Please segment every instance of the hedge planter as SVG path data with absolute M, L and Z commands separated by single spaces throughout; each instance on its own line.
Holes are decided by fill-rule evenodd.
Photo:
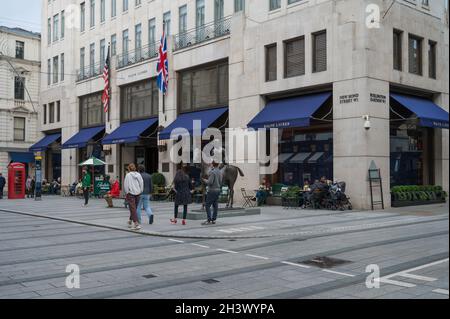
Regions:
M 417 201 L 392 201 L 391 206 L 396 208 L 400 207 L 417 206 L 426 205 L 439 204 L 446 203 L 446 200 L 444 199 L 439 199 L 441 200 L 437 200 Z
M 396 186 L 391 189 L 391 207 L 399 207 L 414 206 L 423 205 L 440 204 L 446 202 L 447 194 L 440 186 Z

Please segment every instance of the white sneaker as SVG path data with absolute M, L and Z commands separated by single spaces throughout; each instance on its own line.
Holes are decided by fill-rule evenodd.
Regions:
M 137 231 L 141 230 L 143 228 L 138 224 L 134 224 L 134 228 L 133 226 L 132 230 Z

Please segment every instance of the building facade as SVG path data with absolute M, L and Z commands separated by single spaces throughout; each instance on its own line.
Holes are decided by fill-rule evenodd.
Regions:
M 274 184 L 299 185 L 322 177 L 347 182 L 347 192 L 357 208 L 370 208 L 369 167 L 381 169 L 386 207 L 390 204 L 389 188 L 393 185 L 437 184 L 448 190 L 448 75 L 448 12 L 445 0 L 430 1 L 292 0 L 184 0 L 162 1 L 130 0 L 51 0 L 43 2 L 42 65 L 47 72 L 41 77 L 40 128 L 52 144 L 42 149 L 46 154 L 47 179 L 55 176 L 53 161 L 60 161 L 63 183 L 70 184 L 79 177 L 78 163 L 91 155 L 103 158 L 109 164 L 98 172 L 124 178 L 126 164 L 143 163 L 150 172 L 161 171 L 170 181 L 177 166 L 170 161 L 170 129 L 176 126 L 192 130 L 192 120 L 201 119 L 202 125 L 222 128 L 274 128 L 278 130 L 278 171 L 267 176 Z M 242 168 L 246 176 L 238 179 L 237 188 L 257 189 L 264 174 L 257 158 L 248 152 L 239 152 L 236 165 Z M 159 41 L 164 29 L 168 37 L 169 85 L 167 96 L 161 96 L 156 83 Z M 104 85 L 102 73 L 109 46 L 111 55 L 111 101 L 108 114 L 102 111 L 101 95 Z M 193 178 L 199 178 L 198 167 L 192 167 Z M 238 148 L 247 148 L 244 140 L 236 143 Z M 248 140 L 260 133 L 246 132 Z
M 34 175 L 34 155 L 29 151 L 29 147 L 35 143 L 39 135 L 38 130 L 38 114 L 40 79 L 40 34 L 17 28 L 10 28 L 0 25 L 0 172 L 7 178 L 9 162 L 18 162 L 25 163 L 27 174 Z

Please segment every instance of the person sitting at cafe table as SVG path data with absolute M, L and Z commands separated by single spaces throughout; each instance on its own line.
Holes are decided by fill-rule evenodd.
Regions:
M 269 196 L 271 189 L 271 185 L 267 178 L 263 176 L 262 183 L 259 188 L 259 189 L 256 193 L 256 195 L 253 200 L 255 201 L 256 199 L 258 206 L 264 205 L 266 202 L 268 196 Z

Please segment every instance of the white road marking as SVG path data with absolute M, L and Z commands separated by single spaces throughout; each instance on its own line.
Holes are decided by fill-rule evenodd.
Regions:
M 239 253 L 234 251 L 222 249 L 217 249 L 217 251 L 219 251 L 233 254 L 237 254 Z
M 300 264 L 292 263 L 293 262 L 282 261 L 281 263 L 292 266 L 303 268 L 310 268 L 310 266 L 308 266 Z
M 173 239 L 167 239 L 170 241 L 180 243 L 186 243 L 184 241 Z
M 432 282 L 437 280 L 438 279 L 434 278 L 423 276 L 407 273 L 400 273 L 399 276 L 407 278 L 419 280 L 423 281 Z
M 449 290 L 443 289 L 436 289 L 432 291 L 439 294 L 449 295 Z
M 322 269 L 322 271 L 335 274 L 349 277 L 355 277 L 355 275 L 339 272 L 326 269 Z
M 393 285 L 407 288 L 411 288 L 416 287 L 416 285 L 408 283 L 406 283 L 394 280 L 384 278 L 380 278 L 379 281 L 386 284 L 391 284 Z
M 259 226 L 248 226 L 246 227 L 233 228 L 223 229 L 218 229 L 217 231 L 225 233 L 231 233 L 242 232 L 251 231 L 262 230 L 266 228 Z
M 269 258 L 261 256 L 249 254 L 246 254 L 246 256 L 259 259 L 268 260 L 269 260 Z
M 192 244 L 193 246 L 197 246 L 197 247 L 209 249 L 211 247 L 207 246 L 198 244 Z

